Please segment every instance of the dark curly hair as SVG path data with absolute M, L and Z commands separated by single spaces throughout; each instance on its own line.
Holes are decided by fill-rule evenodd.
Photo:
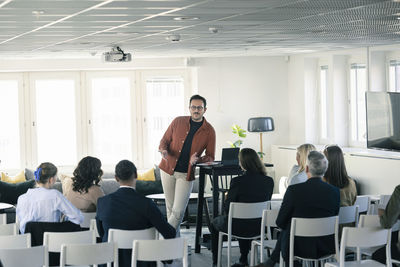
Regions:
M 73 173 L 74 177 L 72 178 L 73 182 L 73 190 L 82 193 L 87 193 L 89 189 L 93 184 L 98 185 L 104 172 L 101 169 L 101 161 L 97 158 L 88 156 L 81 159 Z

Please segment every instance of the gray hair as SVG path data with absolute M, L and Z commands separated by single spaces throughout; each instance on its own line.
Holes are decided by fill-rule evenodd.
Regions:
M 307 163 L 308 168 L 309 166 L 309 171 L 312 177 L 323 177 L 326 171 L 328 166 L 328 162 L 326 158 L 322 153 L 315 151 L 311 151 L 308 156 Z

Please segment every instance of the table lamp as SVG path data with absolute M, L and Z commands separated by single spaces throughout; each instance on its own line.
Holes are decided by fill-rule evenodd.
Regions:
M 248 132 L 259 132 L 260 134 L 260 158 L 262 159 L 264 154 L 263 152 L 262 137 L 262 133 L 265 132 L 273 131 L 274 129 L 274 123 L 272 118 L 270 117 L 257 117 L 253 118 L 248 119 Z

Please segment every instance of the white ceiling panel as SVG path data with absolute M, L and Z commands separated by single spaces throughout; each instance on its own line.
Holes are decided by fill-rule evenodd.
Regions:
M 95 53 L 99 55 L 113 46 L 120 46 L 124 50 L 140 57 L 155 56 L 183 56 L 268 55 L 282 55 L 377 45 L 396 44 L 400 43 L 400 1 L 396 0 L 239 0 L 166 0 L 162 1 L 140 0 L 0 0 L 0 54 L 7 55 L 22 54 L 28 57 L 43 56 L 64 57 Z M 179 35 L 180 42 L 169 41 L 169 35 Z

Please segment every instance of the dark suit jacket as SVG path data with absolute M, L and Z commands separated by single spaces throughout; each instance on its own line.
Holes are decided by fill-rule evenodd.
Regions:
M 176 230 L 169 224 L 153 201 L 138 193 L 133 188 L 123 187 L 114 192 L 98 199 L 96 219 L 98 232 L 103 242 L 107 242 L 108 238 L 108 231 L 110 228 L 126 230 L 141 230 L 153 227 L 166 239 L 176 237 Z M 130 260 L 131 251 L 120 251 L 119 266 L 131 266 L 131 258 Z
M 285 194 L 281 208 L 276 221 L 278 227 L 283 229 L 281 238 L 281 249 L 284 259 L 288 261 L 290 229 L 291 221 L 292 217 L 309 218 L 317 218 L 334 216 L 338 215 L 340 204 L 340 196 L 339 189 L 321 180 L 321 178 L 309 178 L 306 182 L 289 186 Z M 295 255 L 308 258 L 316 258 L 334 253 L 334 236 L 325 236 L 327 237 L 317 238 L 295 237 Z
M 271 177 L 263 175 L 259 173 L 255 173 L 247 171 L 246 170 L 245 174 L 232 179 L 231 182 L 224 208 L 226 213 L 229 214 L 229 207 L 231 202 L 237 202 L 248 203 L 261 202 L 265 201 L 270 200 L 273 192 L 274 184 L 273 180 Z M 232 224 L 233 233 L 238 233 L 243 236 L 252 236 L 256 235 L 260 233 L 260 227 L 261 219 L 247 220 L 235 219 Z

